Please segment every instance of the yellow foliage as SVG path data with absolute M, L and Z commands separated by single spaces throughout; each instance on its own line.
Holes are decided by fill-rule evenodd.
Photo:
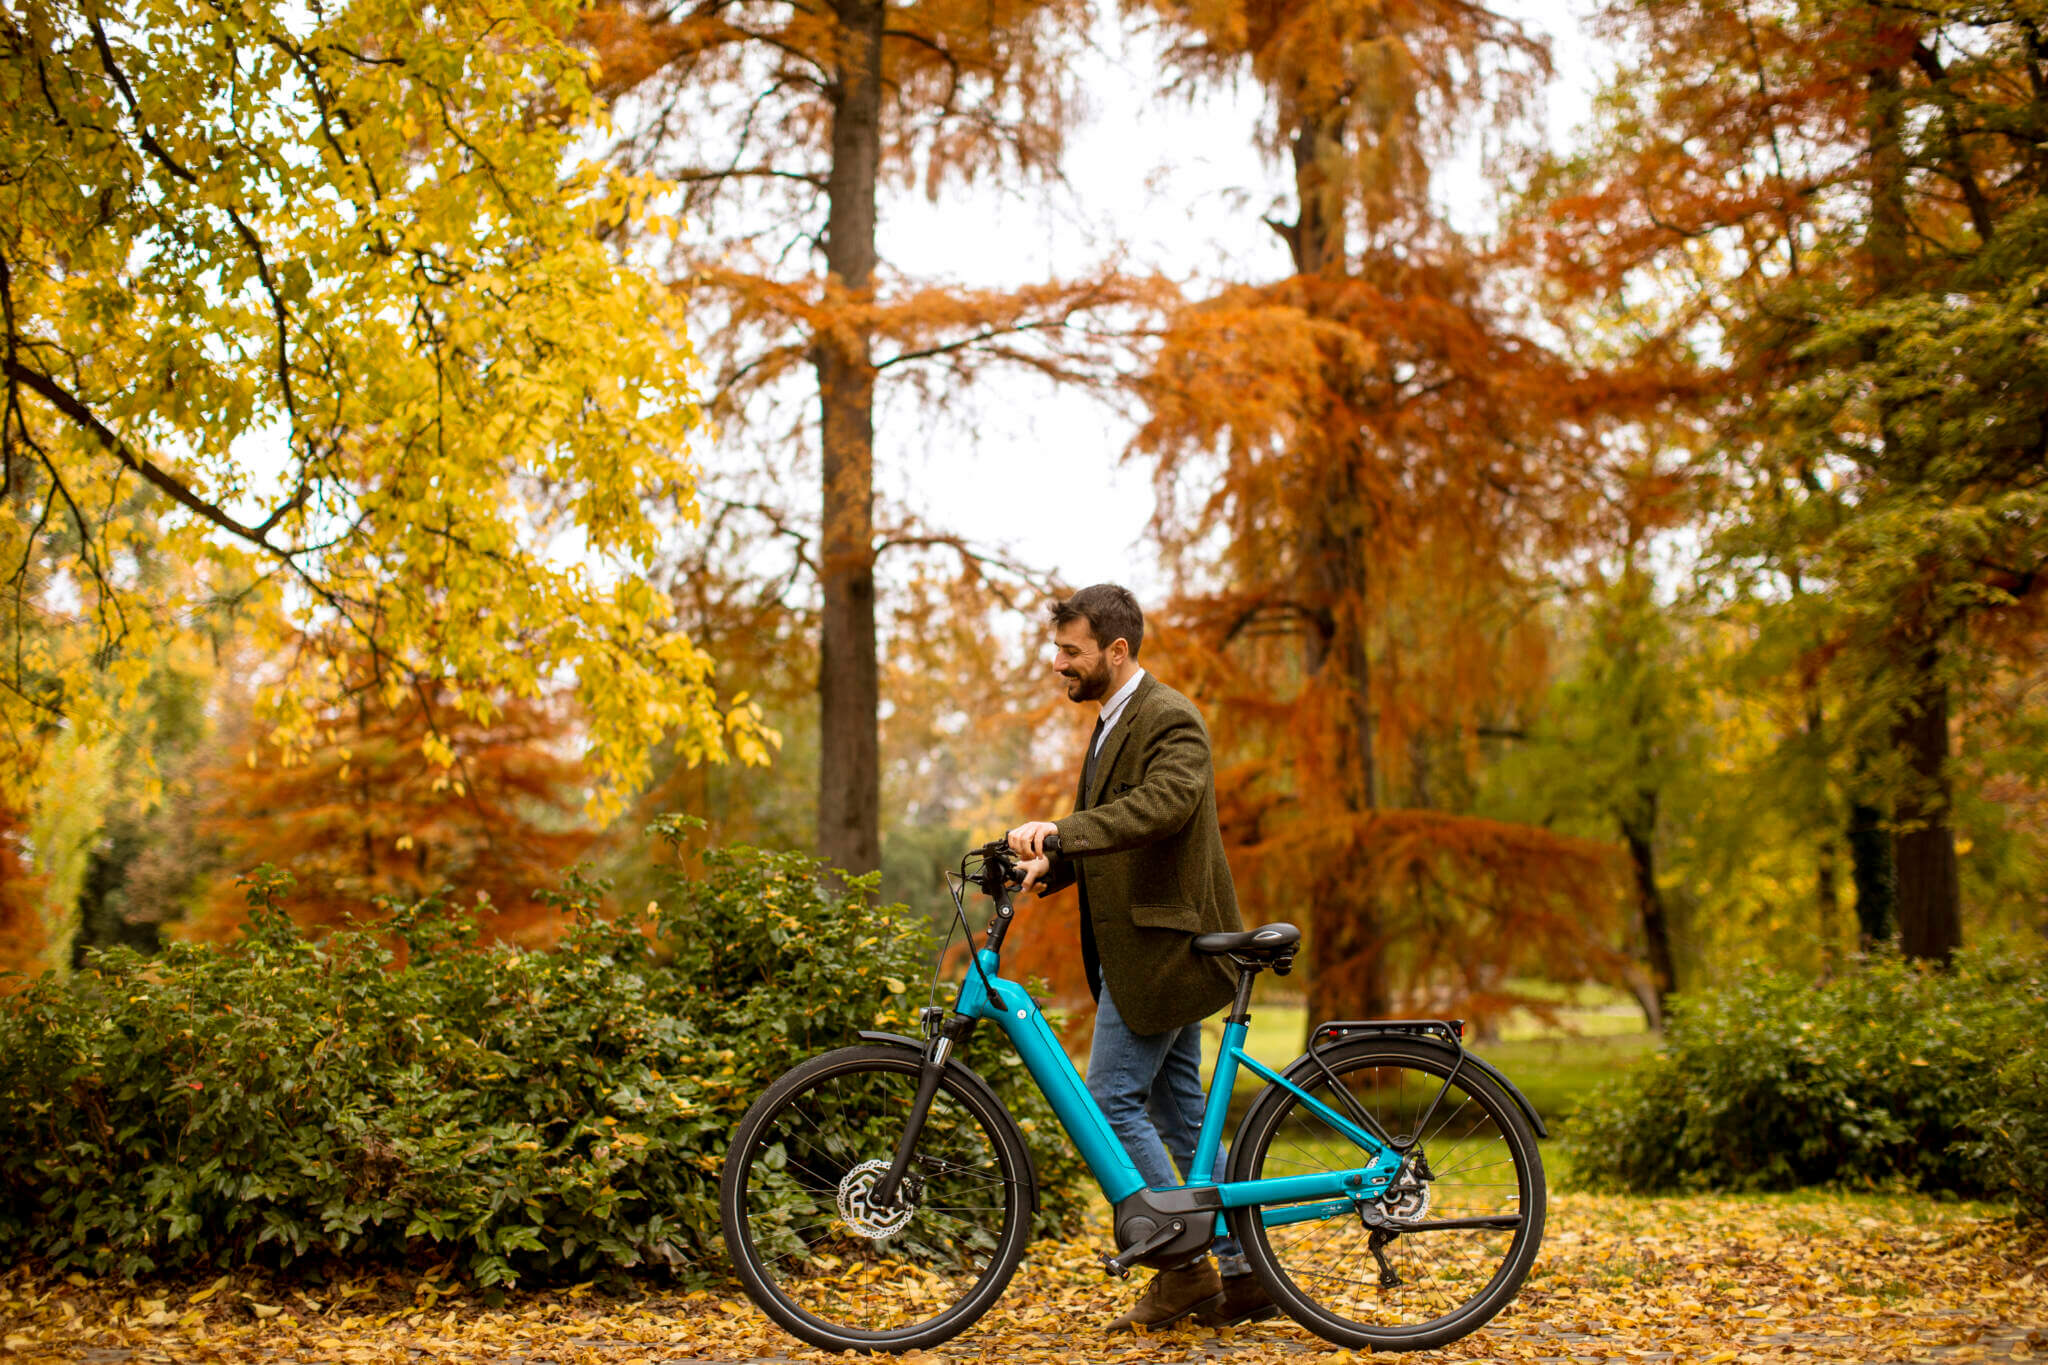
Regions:
M 14 744 L 0 790 L 21 790 L 55 721 L 94 737 L 133 703 L 157 647 L 231 608 L 275 648 L 259 695 L 283 742 L 302 751 L 316 744 L 315 721 L 347 680 L 296 642 L 305 631 L 345 637 L 378 662 L 385 705 L 422 683 L 453 685 L 470 717 L 486 721 L 495 689 L 530 697 L 564 676 L 575 677 L 602 813 L 647 775 L 647 749 L 666 733 L 693 762 L 767 757 L 753 712 L 721 713 L 711 665 L 644 583 L 662 548 L 656 511 L 694 507 L 695 359 L 672 295 L 619 258 L 599 234 L 640 218 L 667 187 L 580 161 L 577 140 L 599 115 L 583 56 L 561 38 L 571 7 L 550 1 L 422 6 L 387 0 L 316 10 L 265 0 L 223 9 L 145 0 L 119 14 L 30 0 L 0 61 L 0 161 L 21 173 L 0 209 L 7 259 L 10 514 L 0 520 L 0 560 L 27 568 L 16 584 L 0 716 Z M 139 572 L 143 561 L 191 566 L 185 575 Z

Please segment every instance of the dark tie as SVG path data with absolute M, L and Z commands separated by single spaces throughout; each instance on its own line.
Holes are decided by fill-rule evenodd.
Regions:
M 1085 761 L 1082 782 L 1082 803 L 1085 808 L 1090 802 L 1095 783 L 1097 746 L 1103 731 L 1103 720 L 1099 717 L 1090 737 L 1088 753 Z

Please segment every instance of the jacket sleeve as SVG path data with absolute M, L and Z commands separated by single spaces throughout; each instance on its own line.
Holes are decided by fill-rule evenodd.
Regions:
M 1042 897 L 1054 894 L 1073 884 L 1076 879 L 1076 873 L 1073 863 L 1066 858 L 1063 851 L 1061 855 L 1050 858 L 1050 867 L 1046 876 L 1039 884 L 1038 894 Z
M 1197 808 L 1211 781 L 1210 745 L 1199 718 L 1190 711 L 1170 712 L 1164 723 L 1145 738 L 1140 779 L 1136 786 L 1106 803 L 1072 815 L 1058 822 L 1064 859 L 1110 853 L 1142 847 L 1179 832 Z

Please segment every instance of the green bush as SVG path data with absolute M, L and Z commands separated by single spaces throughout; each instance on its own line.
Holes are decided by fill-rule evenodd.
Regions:
M 1885 954 L 1822 985 L 1792 973 L 1752 968 L 1726 987 L 1676 998 L 1664 1049 L 1586 1098 L 1564 1139 L 1574 1172 L 1594 1186 L 1642 1191 L 1678 1188 L 1781 1189 L 1814 1184 L 1903 1185 L 1973 1196 L 2020 1196 L 2042 1209 L 2042 1139 L 2048 1132 L 2048 1086 L 2042 1085 L 2041 1037 L 2048 1031 L 2048 989 L 2040 963 L 1996 949 L 1960 954 L 1952 970 L 1936 973 Z
M 926 976 L 933 946 L 921 916 L 866 904 L 866 882 L 828 886 L 808 858 L 738 849 L 706 854 L 703 876 L 671 879 L 658 905 L 612 921 L 595 913 L 600 888 L 572 879 L 554 899 L 574 925 L 553 950 L 477 946 L 475 917 L 436 898 L 397 910 L 383 932 L 404 947 L 402 966 L 377 935 L 347 931 L 313 943 L 270 905 L 278 880 L 256 881 L 243 937 L 225 948 L 179 943 L 157 959 L 111 950 L 67 984 L 47 977 L 0 1007 L 0 1254 L 45 1257 L 59 1269 L 123 1273 L 329 1258 L 443 1264 L 482 1283 L 585 1277 L 637 1267 L 688 1277 L 722 1270 L 715 1202 L 728 1135 L 764 1085 L 808 1054 L 853 1042 L 862 1027 L 914 1033 L 916 1006 L 905 989 Z M 1012 1057 L 982 1044 L 971 1059 L 1038 1132 L 1057 1131 Z M 1037 1151 L 1050 1221 L 1075 1213 L 1074 1158 Z
M 1965 1156 L 1982 1163 L 1982 1176 L 1993 1190 L 2011 1193 L 2035 1218 L 2048 1219 L 2048 1048 L 2037 1031 L 2030 1036 L 2034 1045 L 2017 1052 L 1999 1067 L 1983 1106 L 1968 1116 L 1967 1125 L 1975 1137 L 1964 1145 Z

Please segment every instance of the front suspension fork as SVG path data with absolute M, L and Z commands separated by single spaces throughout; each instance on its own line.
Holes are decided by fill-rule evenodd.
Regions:
M 869 1198 L 877 1209 L 894 1207 L 950 1056 L 957 1045 L 964 1045 L 977 1020 L 956 1014 L 949 1017 L 925 1051 L 919 1081 L 903 1133 L 896 1147 L 888 1169 L 873 1186 Z

